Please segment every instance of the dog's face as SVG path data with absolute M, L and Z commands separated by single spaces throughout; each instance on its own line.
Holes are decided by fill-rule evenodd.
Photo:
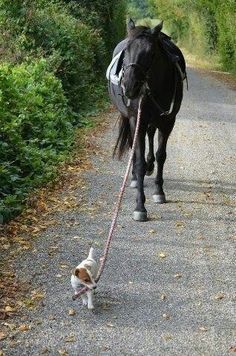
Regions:
M 91 276 L 91 275 L 87 269 L 85 268 L 87 267 L 83 267 L 79 268 L 76 268 L 74 272 L 74 275 L 79 279 L 80 283 L 89 288 L 90 289 L 95 289 L 97 286 L 95 282 Z

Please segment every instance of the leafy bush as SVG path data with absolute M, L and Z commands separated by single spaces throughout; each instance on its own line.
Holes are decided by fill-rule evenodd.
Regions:
M 13 52 L 18 54 L 18 58 L 24 59 L 29 56 L 50 58 L 53 70 L 61 81 L 70 105 L 74 111 L 79 112 L 86 110 L 95 102 L 101 91 L 101 73 L 105 70 L 104 63 L 105 50 L 103 41 L 100 36 L 99 31 L 94 30 L 72 16 L 68 10 L 60 4 L 56 3 L 47 4 L 46 8 L 40 3 L 25 1 L 20 5 L 22 10 L 19 17 L 20 21 L 14 21 L 15 17 L 12 15 L 12 23 L 7 19 L 2 23 L 8 25 L 9 31 L 13 32 L 14 44 Z M 10 10 L 6 10 L 4 16 L 8 15 Z M 19 16 L 18 11 L 13 14 Z
M 0 169 L 0 220 L 6 220 L 15 215 L 21 209 L 21 205 L 30 187 L 35 187 L 47 181 L 53 175 L 55 166 L 65 155 L 69 149 L 73 141 L 72 116 L 68 108 L 67 101 L 64 95 L 60 81 L 48 70 L 48 66 L 45 60 L 41 59 L 30 64 L 11 65 L 7 64 L 1 64 L 0 69 L 0 149 L 1 164 Z
M 73 141 L 73 130 L 72 123 L 77 124 L 83 114 L 87 112 L 95 111 L 100 101 L 104 101 L 105 83 L 104 73 L 111 49 L 122 35 L 124 27 L 125 0 L 66 1 L 60 0 L 0 0 L 0 98 L 1 102 L 0 119 L 0 221 L 6 221 L 20 211 L 28 192 L 34 187 L 44 183 L 54 175 L 56 164 L 65 157 Z
M 236 4 L 235 0 L 229 0 L 220 4 L 217 10 L 216 16 L 219 35 L 218 45 L 218 49 L 220 54 L 222 63 L 227 70 L 232 70 L 236 74 L 236 28 L 235 23 L 236 15 Z
M 82 17 L 85 23 L 96 29 L 101 31 L 101 35 L 105 43 L 106 50 L 109 55 L 109 58 L 105 58 L 105 60 L 110 60 L 110 54 L 114 47 L 117 43 L 125 34 L 125 24 L 126 4 L 126 0 L 95 0 L 91 1 L 85 0 L 64 0 L 78 10 L 72 12 L 76 17 L 81 19 L 81 15 L 86 13 L 86 18 Z
M 179 41 L 191 51 L 195 53 L 207 56 L 214 54 L 219 54 L 222 63 L 225 68 L 236 72 L 236 31 L 235 22 L 236 4 L 235 0 L 219 1 L 221 0 L 196 0 L 192 1 L 188 0 L 149 0 L 152 14 L 162 19 L 167 20 L 165 24 L 174 39 Z

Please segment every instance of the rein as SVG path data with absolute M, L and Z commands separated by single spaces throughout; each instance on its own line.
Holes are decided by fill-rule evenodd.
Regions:
M 107 258 L 113 235 L 116 225 L 118 217 L 119 212 L 121 205 L 127 182 L 133 159 L 134 154 L 139 131 L 141 115 L 141 111 L 143 100 L 143 96 L 141 96 L 139 100 L 139 104 L 137 116 L 136 126 L 134 135 L 133 142 L 130 155 L 122 185 L 120 189 L 119 195 L 116 204 L 110 228 L 109 233 L 102 258 L 101 259 L 101 264 L 99 268 L 98 273 L 95 280 L 96 284 L 98 282 L 103 272 Z M 86 288 L 88 287 L 83 287 L 80 291 L 73 296 L 72 299 L 75 300 L 81 295 L 90 289 Z
M 152 101 L 153 103 L 160 112 L 160 116 L 162 117 L 171 118 L 172 115 L 174 111 L 175 99 L 176 99 L 177 83 L 177 74 L 176 70 L 179 68 L 175 67 L 174 70 L 174 82 L 175 82 L 174 86 L 174 90 L 173 95 L 170 106 L 170 109 L 168 110 L 167 111 L 162 108 L 158 102 L 154 97 L 151 92 L 151 90 L 147 82 L 144 84 L 146 84 L 145 93 Z
M 132 62 L 127 65 L 127 66 L 123 67 L 123 70 L 122 77 L 124 76 L 124 72 L 130 67 L 133 67 L 138 69 L 144 77 L 143 80 L 139 80 L 139 82 L 145 84 L 144 92 L 144 96 L 146 96 L 150 98 L 155 106 L 160 112 L 160 116 L 163 117 L 167 118 L 171 118 L 172 115 L 174 111 L 175 99 L 176 99 L 177 83 L 177 71 L 179 72 L 183 82 L 184 78 L 182 72 L 179 65 L 177 61 L 175 61 L 174 64 L 174 90 L 169 110 L 164 110 L 155 97 L 154 97 L 148 84 L 148 73 L 150 69 L 150 67 L 147 72 L 146 72 L 142 65 L 138 63 Z M 123 97 L 124 99 L 125 95 L 123 92 Z M 129 104 L 130 100 L 128 100 Z

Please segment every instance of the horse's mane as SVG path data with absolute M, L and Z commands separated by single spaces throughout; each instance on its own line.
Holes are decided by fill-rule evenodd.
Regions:
M 136 27 L 130 30 L 129 29 L 128 36 L 129 40 L 133 40 L 141 35 L 147 35 L 149 34 L 150 36 L 150 28 L 145 26 L 136 26 Z

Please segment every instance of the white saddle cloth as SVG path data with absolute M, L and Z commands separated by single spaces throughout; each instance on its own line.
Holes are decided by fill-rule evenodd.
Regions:
M 116 56 L 114 56 L 111 62 L 108 67 L 106 72 L 106 76 L 107 80 L 111 82 L 112 84 L 116 85 L 120 85 L 121 78 L 122 74 L 122 67 L 118 73 L 117 72 L 117 68 L 121 54 L 124 51 L 120 51 Z

